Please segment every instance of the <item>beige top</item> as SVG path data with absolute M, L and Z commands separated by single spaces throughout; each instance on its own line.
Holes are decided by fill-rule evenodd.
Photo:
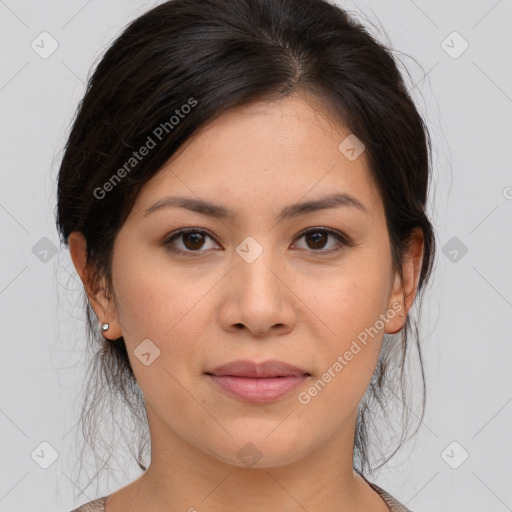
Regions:
M 388 506 L 390 512 L 412 512 L 384 490 L 371 482 L 367 481 L 370 486 L 377 492 Z M 102 497 L 85 504 L 78 508 L 71 511 L 72 512 L 105 512 L 105 503 L 109 495 Z

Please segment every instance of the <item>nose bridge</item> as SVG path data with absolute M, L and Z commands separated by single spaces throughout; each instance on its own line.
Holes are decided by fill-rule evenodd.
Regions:
M 286 302 L 285 287 L 278 274 L 283 274 L 279 260 L 278 250 L 272 246 L 272 236 L 268 234 L 266 236 L 258 235 L 244 239 L 236 249 L 237 257 L 241 259 L 234 270 L 230 301 L 233 309 L 229 308 L 234 315 L 230 319 L 229 324 L 244 325 L 255 334 L 261 335 L 266 333 L 274 326 L 290 326 L 293 322 L 292 305 Z
M 272 329 L 279 328 L 279 335 L 292 331 L 297 322 L 296 305 L 293 300 L 292 286 L 286 283 L 286 266 L 281 254 L 282 248 L 276 243 L 275 232 L 262 229 L 254 232 L 242 240 L 235 248 L 236 252 L 233 256 L 234 267 L 230 273 L 230 278 L 226 286 L 220 313 L 220 320 L 227 331 L 244 327 L 253 335 L 266 339 L 272 335 Z
M 265 236 L 261 235 L 257 236 L 248 236 L 237 246 L 236 251 L 240 260 L 237 266 L 237 279 L 242 280 L 243 288 L 256 293 L 262 292 L 264 295 L 270 291 L 276 293 L 278 286 L 276 274 L 278 265 L 277 260 L 277 251 L 271 246 L 271 233 Z

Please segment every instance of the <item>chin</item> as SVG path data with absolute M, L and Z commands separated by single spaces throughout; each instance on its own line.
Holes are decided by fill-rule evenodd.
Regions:
M 305 442 L 304 439 L 296 439 L 284 430 L 278 434 L 277 429 L 269 435 L 267 433 L 272 431 L 265 428 L 251 435 L 246 431 L 238 436 L 229 439 L 229 444 L 224 452 L 220 446 L 214 450 L 214 456 L 227 464 L 241 468 L 254 469 L 262 469 L 279 467 L 294 463 L 305 457 L 308 453 L 302 452 L 305 446 L 311 446 L 311 443 Z

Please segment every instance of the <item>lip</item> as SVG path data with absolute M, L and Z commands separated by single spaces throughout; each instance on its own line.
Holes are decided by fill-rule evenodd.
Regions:
M 305 370 L 281 361 L 275 360 L 270 360 L 259 363 L 248 360 L 237 360 L 217 367 L 206 373 L 218 376 L 251 377 L 256 378 L 276 377 L 297 376 L 309 375 L 309 373 Z
M 276 400 L 292 391 L 306 380 L 311 374 L 304 370 L 283 362 L 274 360 L 258 363 L 250 361 L 239 360 L 217 367 L 213 371 L 205 373 L 212 383 L 230 396 L 246 401 L 258 403 L 264 403 Z

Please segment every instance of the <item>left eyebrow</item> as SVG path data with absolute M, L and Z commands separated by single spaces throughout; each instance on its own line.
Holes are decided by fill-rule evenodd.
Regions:
M 322 198 L 307 201 L 286 206 L 280 212 L 278 216 L 278 220 L 284 220 L 330 208 L 334 208 L 343 206 L 348 207 L 353 207 L 369 215 L 369 213 L 362 203 L 353 196 L 346 193 L 336 193 Z M 194 198 L 174 196 L 168 196 L 158 201 L 143 212 L 143 216 L 146 216 L 153 212 L 165 207 L 181 207 L 202 214 L 216 218 L 223 219 L 235 219 L 237 215 L 234 211 L 227 208 L 221 205 Z

